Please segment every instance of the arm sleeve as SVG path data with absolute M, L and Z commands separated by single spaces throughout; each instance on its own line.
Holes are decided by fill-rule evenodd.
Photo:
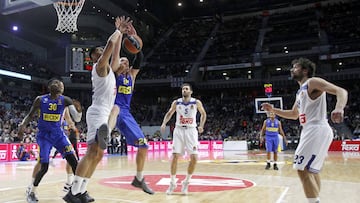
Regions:
M 69 110 L 70 113 L 75 122 L 80 122 L 82 117 L 82 112 L 79 113 L 76 109 L 74 105 L 73 104 L 68 106 Z
M 141 50 L 140 52 L 136 54 L 132 64 L 133 64 L 133 69 L 140 69 L 141 64 L 144 58 L 143 52 Z

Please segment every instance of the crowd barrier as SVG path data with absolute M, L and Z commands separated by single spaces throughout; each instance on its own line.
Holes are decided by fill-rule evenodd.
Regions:
M 0 162 L 14 161 L 18 161 L 17 153 L 16 153 L 21 143 L 10 143 L 8 144 L 0 144 Z M 150 152 L 172 150 L 172 141 L 149 141 L 148 143 Z M 223 141 L 199 141 L 199 150 L 205 150 L 209 151 L 216 150 L 223 150 Z M 29 152 L 30 149 L 35 155 L 31 155 L 31 160 L 35 160 L 38 154 L 38 145 L 35 143 L 26 144 L 26 148 Z M 85 155 L 87 147 L 87 144 L 81 142 L 77 144 L 80 157 Z M 138 148 L 128 145 L 128 153 L 136 152 Z M 57 157 L 61 157 L 61 155 L 57 153 Z M 107 154 L 107 150 L 105 150 L 104 153 Z
M 225 141 L 227 142 L 219 141 L 199 141 L 199 151 L 232 150 L 247 150 L 247 146 L 245 141 Z M 0 162 L 14 161 L 18 161 L 16 153 L 21 143 L 10 143 L 8 144 L 0 144 Z M 360 152 L 360 141 L 333 141 L 328 151 L 356 152 Z M 149 152 L 164 151 L 170 151 L 172 148 L 172 141 L 149 141 Z M 32 150 L 35 154 L 30 156 L 34 161 L 38 154 L 38 145 L 35 143 L 26 144 L 27 150 Z M 87 143 L 78 143 L 79 156 L 84 156 L 87 148 Z M 136 152 L 137 148 L 136 147 L 128 146 L 128 152 Z M 62 157 L 59 153 L 56 157 Z M 103 151 L 106 155 L 107 150 Z
M 329 146 L 329 151 L 335 151 L 352 152 L 359 152 L 360 147 L 360 141 L 333 141 L 330 147 Z

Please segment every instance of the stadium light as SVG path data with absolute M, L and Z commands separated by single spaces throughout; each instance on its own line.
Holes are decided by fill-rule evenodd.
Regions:
M 31 80 L 32 77 L 29 75 L 18 73 L 5 70 L 0 69 L 0 75 L 4 75 L 6 76 L 18 78 L 27 80 Z

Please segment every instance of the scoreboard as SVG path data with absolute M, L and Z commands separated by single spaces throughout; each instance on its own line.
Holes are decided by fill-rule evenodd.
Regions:
M 66 52 L 66 71 L 69 72 L 91 72 L 93 63 L 89 55 L 89 52 L 93 45 L 76 45 L 72 44 L 67 47 Z

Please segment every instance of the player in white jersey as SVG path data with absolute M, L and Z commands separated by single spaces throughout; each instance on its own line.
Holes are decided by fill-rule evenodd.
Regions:
M 122 33 L 127 32 L 130 21 L 129 18 L 121 17 L 122 18 L 117 17 L 115 23 L 116 31 L 110 36 L 105 47 L 106 48 L 98 47 L 94 48 L 91 50 L 89 55 L 94 63 L 92 73 L 93 96 L 91 105 L 87 110 L 86 120 L 88 128 L 87 137 L 87 141 L 88 147 L 85 156 L 82 158 L 77 167 L 73 183 L 71 189 L 63 199 L 67 202 L 75 203 L 76 202 L 88 202 L 86 198 L 87 194 L 86 190 L 88 182 L 102 158 L 104 150 L 107 146 L 109 134 L 108 121 L 111 110 L 113 106 L 116 94 L 116 82 L 112 67 L 109 63 L 109 60 L 113 53 L 115 45 L 118 41 L 121 41 Z
M 192 93 L 193 93 L 191 85 L 187 83 L 184 83 L 181 88 L 182 88 L 182 98 L 173 101 L 170 108 L 164 117 L 161 127 L 161 131 L 164 132 L 165 130 L 166 124 L 171 118 L 176 110 L 176 123 L 175 128 L 173 134 L 173 155 L 171 165 L 171 180 L 170 185 L 166 193 L 171 195 L 175 189 L 177 185 L 176 175 L 177 167 L 177 163 L 179 156 L 184 154 L 185 148 L 190 156 L 190 161 L 188 166 L 186 179 L 182 181 L 182 187 L 181 191 L 184 195 L 188 193 L 188 188 L 189 182 L 194 171 L 197 162 L 198 146 L 198 132 L 202 134 L 206 118 L 206 112 L 201 101 L 197 99 L 191 97 Z M 198 110 L 200 113 L 200 123 L 197 129 L 196 118 Z
M 296 96 L 296 100 L 291 110 L 283 110 L 273 107 L 268 103 L 261 104 L 264 110 L 274 112 L 275 114 L 288 119 L 298 119 L 303 128 L 300 137 L 300 142 L 295 152 L 294 163 L 294 168 L 298 170 L 298 175 L 302 183 L 305 194 L 309 202 L 320 202 L 319 196 L 321 183 L 319 173 L 323 165 L 329 147 L 333 138 L 333 133 L 327 121 L 327 114 L 326 93 L 336 95 L 337 102 L 335 108 L 331 113 L 331 120 L 335 123 L 342 123 L 344 116 L 344 109 L 348 99 L 346 90 L 318 77 L 314 77 L 316 66 L 313 62 L 305 58 L 300 58 L 292 61 L 292 67 L 290 71 L 292 78 L 298 82 L 300 86 Z

